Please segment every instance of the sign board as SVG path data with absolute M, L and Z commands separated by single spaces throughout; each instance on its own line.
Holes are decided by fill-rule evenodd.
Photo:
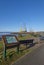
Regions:
M 3 35 L 2 38 L 4 42 L 4 58 L 6 58 L 6 50 L 10 48 L 17 47 L 17 52 L 19 52 L 19 42 L 16 36 L 14 35 Z
M 9 44 L 17 42 L 16 38 L 13 36 L 6 36 L 7 43 Z
M 2 37 L 5 45 L 7 49 L 8 48 L 11 48 L 18 45 L 19 43 L 17 37 L 14 35 L 3 35 Z

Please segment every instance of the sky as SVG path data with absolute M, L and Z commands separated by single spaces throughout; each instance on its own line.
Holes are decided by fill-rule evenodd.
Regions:
M 33 30 L 34 31 L 44 31 L 44 0 L 0 0 L 0 32 L 16 32 L 20 31 L 20 28 L 23 27 L 23 28 L 26 27 L 27 29 L 27 31 Z

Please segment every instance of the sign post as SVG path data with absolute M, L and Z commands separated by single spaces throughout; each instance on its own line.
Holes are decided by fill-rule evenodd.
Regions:
M 4 46 L 4 56 L 3 54 L 5 60 L 6 58 L 6 46 Z

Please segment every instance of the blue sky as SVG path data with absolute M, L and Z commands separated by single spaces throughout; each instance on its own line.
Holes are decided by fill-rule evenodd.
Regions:
M 9 31 L 10 32 L 19 31 L 20 29 L 20 27 L 22 27 L 26 25 L 28 31 L 31 29 L 33 29 L 33 31 L 44 31 L 44 0 L 0 0 L 0 32 L 6 31 L 5 32 Z

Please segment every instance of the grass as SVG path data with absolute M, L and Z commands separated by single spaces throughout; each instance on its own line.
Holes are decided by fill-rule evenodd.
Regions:
M 0 65 L 11 65 L 13 63 L 22 56 L 29 52 L 30 52 L 34 49 L 30 49 L 30 48 L 19 52 L 19 53 L 16 52 L 16 48 L 11 48 L 13 49 L 8 49 L 7 52 L 7 60 L 5 61 L 3 57 L 3 54 L 0 55 Z M 21 45 L 20 47 L 20 51 L 22 49 L 24 49 L 27 47 L 25 45 Z M 4 47 L 3 46 L 2 42 L 0 42 L 0 48 Z
M 0 51 L 1 55 L 0 53 L 0 65 L 10 65 L 22 56 L 29 52 L 30 52 L 34 49 L 30 49 L 30 48 L 19 52 L 19 53 L 16 52 L 16 48 L 8 49 L 7 52 L 7 60 L 5 61 L 3 57 L 3 53 L 2 54 L 1 52 L 3 52 L 3 45 L 3 41 L 0 41 Z M 31 37 L 32 36 L 28 35 L 23 37 L 18 37 L 20 41 L 21 40 L 26 39 Z M 21 45 L 20 47 L 20 51 L 21 49 L 25 49 L 26 47 L 27 46 Z
M 28 49 L 23 51 L 21 51 L 18 53 L 16 52 L 14 48 L 12 49 L 8 49 L 7 52 L 7 60 L 6 61 L 2 58 L 4 57 L 0 58 L 0 65 L 11 65 L 13 63 L 22 56 L 26 54 L 27 52 L 31 52 L 33 50 Z M 24 48 L 24 47 L 23 46 L 23 48 Z
M 0 65 L 10 65 L 22 56 L 26 54 L 27 52 L 31 52 L 32 50 L 33 49 L 28 49 L 26 50 L 25 50 L 21 52 L 18 53 L 14 51 L 9 52 L 7 56 L 7 60 L 6 61 L 2 58 L 1 57 Z M 14 49 L 13 48 L 13 50 L 14 50 Z
M 4 51 L 3 50 L 3 41 L 0 41 L 0 52 Z
M 2 48 L 3 44 L 2 40 L 1 42 L 0 40 L 0 48 Z

